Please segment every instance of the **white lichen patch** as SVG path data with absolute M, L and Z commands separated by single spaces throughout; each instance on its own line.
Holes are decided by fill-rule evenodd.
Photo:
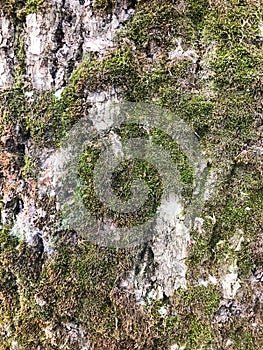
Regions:
M 223 293 L 223 297 L 226 299 L 234 299 L 237 293 L 237 292 L 241 286 L 240 281 L 238 277 L 238 269 L 236 265 L 237 264 L 233 264 L 228 267 L 228 273 L 227 273 L 221 277 L 221 282 Z
M 16 220 L 12 229 L 10 232 L 21 240 L 25 240 L 28 245 L 34 246 L 36 243 L 38 238 L 42 239 L 44 251 L 49 255 L 53 254 L 54 252 L 52 244 L 46 230 L 39 229 L 36 223 L 46 218 L 47 214 L 42 208 L 36 208 L 34 201 L 25 201 L 23 210 L 18 214 Z
M 187 266 L 185 262 L 187 255 L 187 251 L 190 240 L 190 229 L 184 224 L 183 207 L 178 197 L 177 199 L 172 193 L 160 206 L 158 212 L 157 223 L 151 244 L 150 244 L 153 256 L 153 264 L 155 268 L 150 279 L 148 279 L 146 272 L 149 262 L 141 263 L 139 274 L 135 277 L 135 294 L 138 301 L 143 297 L 157 299 L 162 299 L 164 295 L 171 296 L 176 289 L 180 288 L 186 288 L 186 278 Z M 150 285 L 155 287 L 148 292 Z
M 176 344 L 173 344 L 170 349 L 171 350 L 184 350 L 185 348 L 185 346 L 180 346 Z
M 245 240 L 244 235 L 244 231 L 240 229 L 232 236 L 230 240 L 230 245 L 231 243 L 230 249 L 236 252 L 240 251 L 242 247 L 242 242 L 246 241 Z
M 173 50 L 168 53 L 168 56 L 171 61 L 176 61 L 189 60 L 196 64 L 198 57 L 198 56 L 196 52 L 193 48 L 186 50 L 183 49 L 182 44 L 182 40 L 183 39 L 179 38 L 177 40 L 176 38 L 177 47 Z
M 53 79 L 52 75 L 46 61 L 45 65 L 46 45 L 48 45 L 50 50 L 55 50 L 55 43 L 52 39 L 52 34 L 47 32 L 55 29 L 54 28 L 56 21 L 55 10 L 54 13 L 50 12 L 48 18 L 48 22 L 43 26 L 44 18 L 41 14 L 29 14 L 26 19 L 26 34 L 25 38 L 26 54 L 26 59 L 27 73 L 28 77 L 31 82 L 33 87 L 39 89 L 48 89 L 52 87 Z
M 168 296 L 172 295 L 175 289 L 182 287 L 186 287 L 186 274 L 187 268 L 185 261 L 190 240 L 190 230 L 184 225 L 183 207 L 179 199 L 172 195 L 159 207 L 160 216 L 158 217 L 156 230 L 157 234 L 154 236 L 152 249 L 157 267 L 155 274 L 157 284 L 162 284 L 164 293 Z
M 38 296 L 36 294 L 34 297 L 35 301 L 38 306 L 42 307 L 46 305 L 46 301 Z
M 14 33 L 14 29 L 13 25 L 9 19 L 5 17 L 0 9 L 0 89 L 7 88 L 12 82 L 12 69 L 14 62 L 14 51 L 13 47 Z
M 114 103 L 119 103 L 118 92 L 114 87 L 108 89 L 108 91 L 101 91 L 93 92 L 89 93 L 86 100 L 90 103 L 92 107 L 89 112 L 89 116 L 93 123 L 97 131 L 101 131 L 106 130 L 112 126 L 114 122 L 115 117 L 119 114 L 119 109 L 118 104 L 114 109 Z
M 68 322 L 66 323 L 62 322 L 58 328 L 56 325 L 50 324 L 46 325 L 44 332 L 47 339 L 49 339 L 50 343 L 58 349 L 68 349 L 69 346 L 83 350 L 91 350 L 92 348 L 90 342 L 86 333 L 82 327 L 72 322 Z
M 207 279 L 198 279 L 198 280 L 196 284 L 196 286 L 199 286 L 208 287 L 209 284 L 216 285 L 218 282 L 217 278 L 212 274 L 208 274 L 208 275 Z

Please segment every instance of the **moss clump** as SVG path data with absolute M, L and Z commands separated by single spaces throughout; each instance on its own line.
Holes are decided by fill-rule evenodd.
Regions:
M 213 65 L 213 69 L 217 72 L 217 76 L 215 80 L 216 86 L 219 89 L 225 89 L 228 93 L 232 90 L 234 90 L 236 94 L 238 91 L 242 91 L 249 95 L 254 92 L 250 89 L 252 89 L 258 78 L 258 69 L 262 66 L 263 58 L 261 52 L 253 48 L 243 44 L 233 43 L 233 46 L 230 48 L 226 48 L 218 49 L 217 57 Z
M 207 39 L 216 40 L 220 46 L 224 46 L 230 49 L 234 44 L 241 43 L 250 45 L 254 41 L 255 37 L 259 30 L 259 24 L 261 20 L 260 3 L 256 1 L 252 2 L 248 0 L 231 0 L 228 5 L 225 5 L 223 1 L 219 1 L 216 6 L 210 8 L 209 14 L 206 20 L 205 34 Z
M 22 17 L 32 13 L 36 13 L 41 7 L 44 3 L 45 0 L 26 0 L 23 9 L 21 9 L 18 13 L 18 17 Z
M 191 185 L 193 181 L 193 170 L 186 155 L 184 154 L 176 142 L 169 136 L 164 132 L 162 130 L 155 129 L 151 130 L 150 130 L 149 134 L 152 138 L 153 142 L 157 144 L 162 146 L 164 149 L 168 150 L 172 160 L 174 161 L 178 168 L 179 173 L 181 176 L 181 180 L 183 184 L 188 185 L 186 184 Z
M 173 44 L 173 40 L 176 38 L 181 37 L 185 38 L 185 40 L 189 40 L 194 33 L 191 21 L 181 12 L 173 1 L 165 1 L 152 1 L 150 5 L 148 2 L 140 2 L 136 9 L 136 15 L 131 20 L 127 28 L 124 32 L 125 37 L 133 41 L 137 49 L 141 50 L 144 49 L 149 50 L 151 45 L 153 44 L 166 50 L 169 50 Z
M 122 162 L 112 175 L 112 183 L 107 184 L 112 187 L 115 193 L 118 198 L 127 201 L 131 196 L 131 186 L 134 180 L 139 179 L 146 183 L 149 191 L 147 201 L 144 203 L 143 208 L 128 214 L 118 213 L 111 210 L 104 206 L 97 196 L 93 183 L 94 169 L 97 161 L 103 151 L 107 145 L 107 141 L 104 145 L 100 140 L 94 140 L 86 147 L 85 151 L 80 160 L 79 175 L 83 183 L 81 190 L 81 195 L 89 211 L 98 218 L 102 218 L 111 217 L 117 226 L 124 226 L 126 227 L 138 225 L 144 222 L 154 215 L 159 205 L 162 194 L 162 180 L 158 172 L 151 163 L 151 160 L 147 161 L 137 159 L 127 160 Z M 154 128 L 147 130 L 141 126 L 136 124 L 129 124 L 114 129 L 114 132 L 120 136 L 122 142 L 135 137 L 140 137 L 149 140 L 155 144 L 160 146 L 164 151 L 168 151 L 171 158 L 179 172 L 181 183 L 180 190 L 186 205 L 192 197 L 193 177 L 193 170 L 186 156 L 175 141 L 163 131 Z M 105 134 L 104 139 L 106 140 L 109 135 Z
M 216 140 L 216 148 L 221 151 L 221 162 L 223 166 L 228 163 L 231 170 L 228 175 L 212 207 L 207 205 L 207 213 L 217 213 L 216 223 L 205 228 L 206 236 L 199 240 L 200 250 L 203 261 L 216 258 L 224 260 L 226 254 L 237 258 L 241 276 L 250 273 L 253 266 L 253 261 L 250 244 L 256 237 L 259 223 L 258 219 L 262 186 L 259 180 L 259 173 L 252 158 L 244 166 L 238 159 L 248 145 L 254 145 L 257 141 L 257 135 L 255 130 L 256 118 L 259 108 L 256 100 L 259 93 L 258 84 L 261 68 L 263 62 L 261 53 L 254 39 L 259 32 L 260 19 L 258 3 L 233 1 L 229 7 L 220 3 L 207 16 L 205 32 L 205 36 L 217 42 L 216 55 L 211 61 L 211 67 L 214 71 L 214 88 L 216 92 L 212 120 L 214 124 L 211 139 Z M 229 242 L 235 232 L 243 232 L 245 239 L 241 251 L 234 253 Z M 212 257 L 208 257 L 209 247 Z M 223 245 L 217 244 L 221 241 Z
M 1 8 L 5 14 L 10 15 L 14 18 L 23 19 L 26 15 L 37 12 L 41 7 L 43 4 L 45 0 L 21 0 L 23 1 L 15 0 L 1 0 L 0 2 Z
M 18 334 L 20 338 L 24 339 L 23 344 L 29 347 L 30 344 L 34 345 L 33 339 L 39 338 L 41 330 L 38 326 L 39 323 L 32 314 L 32 308 L 26 303 L 26 296 L 30 289 L 29 285 L 34 283 L 34 279 L 33 275 L 36 271 L 36 267 L 34 259 L 36 257 L 30 252 L 27 257 L 23 254 L 23 265 L 21 265 L 21 250 L 23 250 L 23 245 L 21 246 L 16 238 L 10 235 L 10 230 L 4 227 L 0 230 L 0 242 L 1 246 L 0 251 L 1 266 L 0 270 L 1 292 L 1 299 L 0 316 L 1 320 L 0 324 L 0 328 L 3 333 L 4 329 L 9 329 L 9 334 L 0 340 L 1 348 L 6 349 L 11 343 L 11 341 L 16 339 Z M 25 268 L 29 273 L 30 269 L 30 264 L 32 264 L 32 275 L 27 277 L 30 278 L 30 284 L 25 283 L 26 281 L 23 274 Z M 23 316 L 27 314 L 27 318 Z
M 217 309 L 220 301 L 221 297 L 218 287 L 211 285 L 206 286 L 208 287 L 202 286 L 194 286 L 190 287 L 184 291 L 178 293 L 183 300 L 184 307 L 186 308 L 195 306 L 193 309 L 196 315 L 200 315 L 204 312 L 208 316 L 212 316 Z M 175 297 L 178 295 L 175 293 Z
M 227 262 L 236 261 L 239 269 L 239 276 L 243 278 L 251 274 L 251 270 L 258 264 L 255 259 L 252 252 L 253 242 L 257 239 L 258 229 L 260 224 L 261 216 L 260 211 L 262 207 L 262 185 L 260 182 L 258 173 L 249 167 L 246 169 L 238 166 L 227 179 L 231 179 L 231 185 L 227 182 L 223 185 L 213 202 L 208 203 L 203 214 L 205 221 L 203 227 L 203 232 L 193 231 L 192 235 L 194 242 L 193 247 L 191 251 L 189 264 L 192 266 L 199 266 L 206 265 L 210 272 Z M 235 250 L 240 239 L 242 240 L 241 249 L 237 251 Z M 193 275 L 199 275 L 198 271 L 195 269 Z M 213 212 L 214 218 L 210 217 Z
M 22 172 L 22 177 L 25 178 L 36 178 L 36 160 L 32 157 L 31 157 L 27 154 L 25 154 L 24 159 L 24 164 Z
M 213 127 L 214 121 L 212 117 L 213 114 L 214 104 L 213 100 L 201 95 L 180 92 L 180 90 L 171 88 L 168 88 L 162 91 L 162 95 L 160 99 L 161 105 L 168 108 L 176 113 L 190 125 L 191 125 L 196 134 L 197 138 L 205 138 L 209 133 Z
M 109 217 L 113 219 L 114 223 L 118 226 L 123 227 L 128 227 L 141 224 L 154 215 L 159 204 L 162 193 L 162 187 L 161 180 L 157 172 L 151 164 L 145 161 L 135 159 L 122 162 L 112 175 L 112 187 L 117 197 L 126 201 L 131 197 L 131 186 L 134 180 L 139 179 L 145 182 L 149 191 L 146 203 L 141 208 L 134 212 L 125 214 L 119 213 L 109 209 L 103 205 L 97 197 L 93 182 L 94 168 L 97 160 L 102 150 L 100 146 L 98 150 L 95 143 L 95 147 L 91 147 L 86 150 L 80 161 L 80 169 L 79 174 L 84 181 L 85 185 L 82 191 L 82 197 L 84 200 L 87 207 L 92 214 L 101 219 Z
M 110 86 L 117 86 L 122 87 L 125 91 L 129 89 L 133 86 L 137 75 L 138 75 L 138 62 L 132 50 L 126 44 L 123 47 L 111 52 L 102 60 L 98 60 L 96 56 L 92 54 L 87 55 L 80 66 L 72 75 L 71 80 L 74 87 L 75 85 L 75 93 L 81 96 L 85 96 L 89 92 L 106 89 Z
M 194 318 L 192 318 L 190 328 L 186 335 L 187 343 L 189 349 L 190 349 L 195 346 L 208 346 L 212 343 L 213 337 L 210 327 L 207 325 L 205 325 L 200 321 Z
M 42 92 L 36 91 L 32 91 L 32 97 L 28 98 L 26 95 L 29 89 L 22 83 L 17 86 L 1 92 L 0 99 L 3 103 L 2 107 L 1 118 L 3 125 L 12 125 L 19 123 L 23 130 L 28 133 L 33 142 L 39 145 L 57 144 L 63 136 L 68 128 L 77 120 L 81 117 L 87 107 L 85 104 L 81 104 L 81 96 L 78 92 L 73 80 L 63 92 L 60 99 L 55 97 L 52 91 Z
M 209 9 L 209 1 L 207 0 L 189 0 L 191 1 L 187 1 L 187 14 L 189 18 L 190 18 L 198 31 L 202 30 L 204 25 L 204 21 L 207 13 Z
M 2 226 L 0 232 L 0 253 L 5 253 L 9 251 L 12 251 L 18 244 L 18 240 L 14 237 L 10 235 L 10 230 L 8 227 L 4 226 Z
M 112 302 L 110 295 L 114 285 L 117 275 L 121 273 L 124 269 L 129 267 L 130 259 L 128 252 L 111 249 L 101 248 L 81 241 L 79 246 L 70 247 L 65 243 L 59 244 L 57 253 L 55 259 L 47 265 L 41 274 L 37 288 L 33 292 L 48 303 L 43 307 L 35 307 L 38 317 L 44 321 L 48 320 L 51 316 L 58 321 L 70 318 L 81 324 L 88 333 L 91 340 L 95 343 L 100 336 L 110 339 L 114 333 L 117 315 L 117 311 Z M 70 239 L 70 232 L 67 237 Z
M 81 325 L 89 335 L 90 340 L 96 343 L 100 337 L 110 340 L 115 330 L 115 321 L 118 312 L 113 303 L 110 296 L 117 276 L 125 270 L 130 268 L 131 260 L 129 252 L 97 247 L 82 241 L 77 245 L 73 247 L 67 243 L 72 240 L 73 232 L 59 236 L 56 255 L 44 263 L 45 259 L 37 247 L 28 247 L 23 243 L 18 244 L 16 240 L 11 238 L 6 229 L 2 229 L 0 236 L 1 249 L 0 253 L 1 263 L 0 274 L 1 286 L 0 329 L 9 329 L 10 334 L 1 339 L 0 343 L 3 348 L 8 347 L 12 341 L 17 343 L 25 349 L 30 349 L 45 346 L 45 348 L 52 348 L 53 341 L 44 332 L 45 325 L 49 324 L 54 330 L 54 338 L 59 347 L 65 342 L 65 338 L 56 337 L 55 329 L 69 320 Z M 77 344 L 68 344 L 66 349 L 76 349 Z M 60 335 L 64 330 L 60 328 Z
M 98 14 L 103 15 L 108 12 L 111 12 L 113 8 L 116 4 L 116 1 L 112 0 L 94 0 L 93 5 L 93 7 Z

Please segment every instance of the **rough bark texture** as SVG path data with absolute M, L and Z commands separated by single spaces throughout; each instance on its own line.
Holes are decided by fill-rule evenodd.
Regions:
M 98 0 L 42 0 L 0 1 L 0 142 L 0 206 L 1 210 L 0 259 L 0 349 L 195 349 L 262 349 L 262 303 L 263 299 L 262 240 L 263 203 L 262 184 L 263 125 L 262 108 L 263 29 L 261 0 L 181 0 L 126 1 Z M 64 228 L 55 182 L 55 169 L 62 140 L 84 116 L 98 125 L 105 141 L 115 137 L 115 148 L 119 145 L 115 131 L 106 135 L 102 133 L 112 117 L 104 113 L 111 103 L 121 101 L 146 102 L 166 108 L 177 115 L 188 124 L 198 139 L 209 170 L 204 196 L 206 204 L 195 221 L 186 226 L 183 220 L 192 187 L 192 173 L 183 153 L 167 135 L 153 131 L 151 135 L 174 156 L 184 183 L 182 198 L 171 199 L 158 210 L 164 214 L 147 242 L 131 248 L 104 247 L 89 240 L 72 227 Z M 80 172 L 87 182 L 85 197 L 87 207 L 102 215 L 92 195 L 88 174 L 94 166 L 98 149 L 102 144 L 97 140 L 90 144 L 80 163 Z M 153 189 L 158 184 L 154 171 L 147 165 L 140 166 Z M 130 163 L 122 169 L 119 182 L 129 180 L 129 168 L 134 169 Z M 110 221 L 104 234 L 115 233 L 119 217 Z M 137 125 L 121 135 L 141 135 L 142 131 Z

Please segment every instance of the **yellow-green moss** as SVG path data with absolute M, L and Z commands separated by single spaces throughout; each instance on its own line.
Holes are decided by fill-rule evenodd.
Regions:
M 41 7 L 45 0 L 21 0 L 23 1 L 15 0 L 1 0 L 0 2 L 1 8 L 5 14 L 10 15 L 14 18 L 22 19 L 28 14 L 37 12 Z

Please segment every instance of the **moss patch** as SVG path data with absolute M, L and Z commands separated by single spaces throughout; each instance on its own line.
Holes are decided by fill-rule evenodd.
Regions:
M 2 9 L 4 13 L 15 18 L 16 17 L 20 19 L 24 18 L 26 15 L 37 12 L 41 7 L 43 4 L 45 0 L 24 0 L 20 1 L 14 0 L 1 0 L 0 4 Z

